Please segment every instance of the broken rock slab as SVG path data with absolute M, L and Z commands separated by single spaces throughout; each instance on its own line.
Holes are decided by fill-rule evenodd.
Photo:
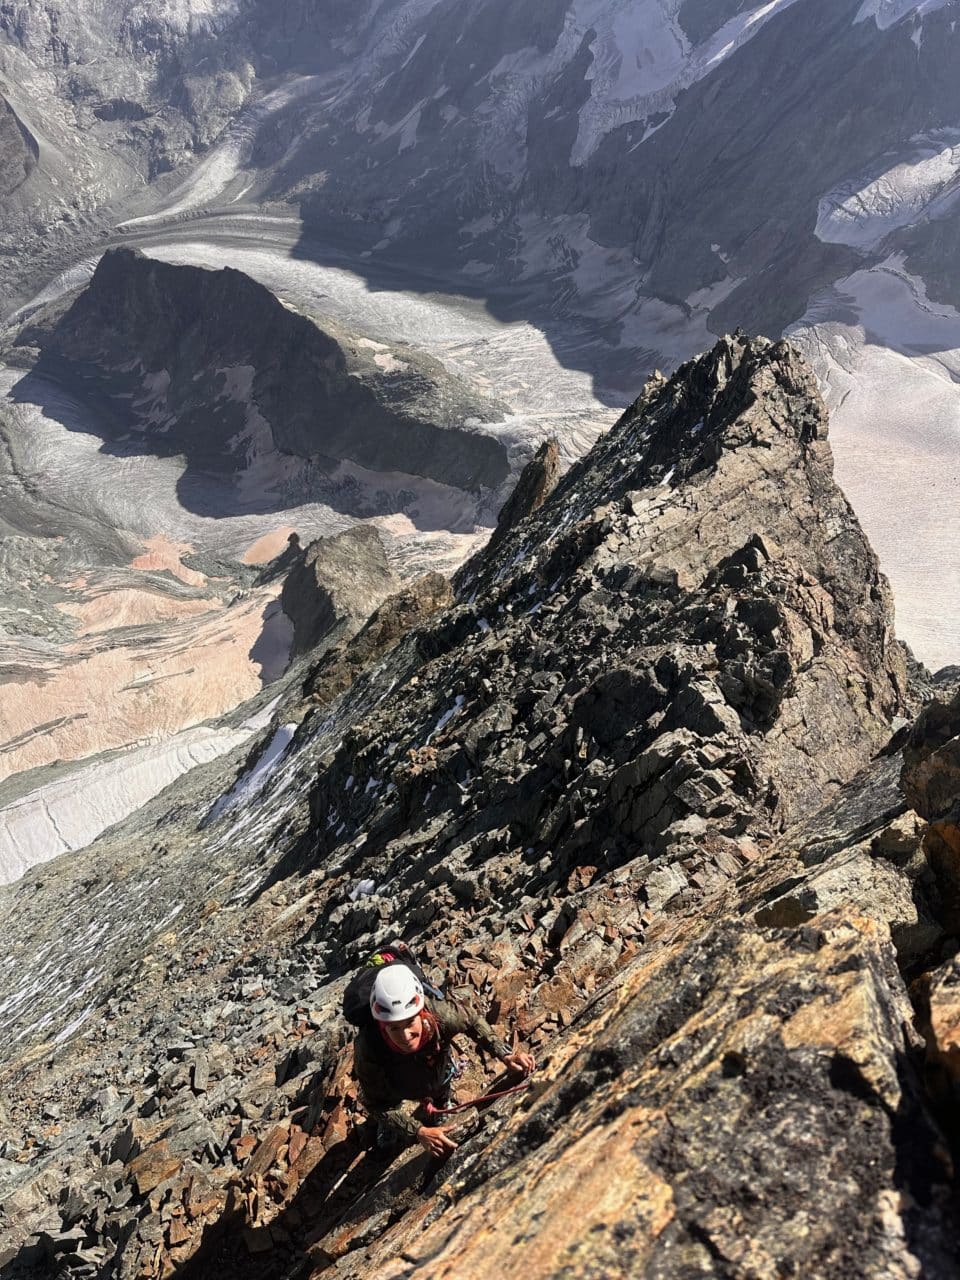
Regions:
M 653 955 L 641 953 L 554 1045 L 547 1080 L 518 1109 L 479 1162 L 449 1163 L 446 1180 L 423 1205 L 337 1265 L 336 1275 L 472 1280 L 519 1272 L 529 1278 L 646 1275 L 673 1280 L 699 1275 L 774 1276 L 875 1276 L 898 1280 L 954 1274 L 952 1172 L 941 1135 L 922 1102 L 911 1009 L 884 926 L 839 910 L 794 929 L 760 929 L 748 922 L 724 922 L 690 940 L 676 935 Z

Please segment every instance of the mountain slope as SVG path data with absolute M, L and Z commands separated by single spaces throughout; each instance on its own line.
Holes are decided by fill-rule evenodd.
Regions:
M 956 945 L 944 903 L 956 878 L 949 859 L 927 860 L 923 818 L 906 810 L 896 751 L 876 758 L 894 715 L 912 705 L 883 576 L 831 476 L 825 415 L 810 374 L 789 346 L 736 336 L 667 380 L 659 378 L 541 505 L 462 571 L 452 607 L 427 583 L 421 601 L 383 605 L 369 631 L 326 659 L 277 713 L 286 718 L 306 694 L 306 717 L 252 757 L 231 796 L 212 767 L 91 848 L 0 893 L 7 934 L 4 1085 L 13 1136 L 0 1194 L 11 1275 L 39 1275 L 55 1259 L 65 1275 L 486 1275 L 522 1264 L 535 1276 L 640 1270 L 661 1276 L 773 1272 L 949 1276 L 953 1246 L 952 1177 L 903 978 Z M 374 941 L 401 929 L 430 969 L 467 990 L 539 1057 L 533 1090 L 468 1120 L 457 1155 L 439 1172 L 416 1149 L 390 1166 L 367 1151 L 350 1075 L 349 1035 L 336 1016 L 344 974 Z M 916 728 L 909 761 L 957 736 L 950 716 Z M 931 980 L 927 1020 L 948 1035 L 947 975 Z M 392 615 L 415 619 L 415 629 L 384 653 Z M 485 1078 L 474 1066 L 462 1090 L 478 1093 Z
M 8 307 L 62 290 L 91 267 L 104 243 L 133 241 L 197 264 L 258 262 L 265 279 L 298 280 L 300 297 L 314 289 L 313 271 L 346 266 L 371 288 L 481 297 L 497 318 L 534 325 L 572 376 L 584 372 L 605 404 L 625 405 L 654 367 L 671 369 L 735 326 L 792 337 L 813 365 L 833 415 L 839 477 L 896 585 L 902 634 L 933 670 L 955 660 L 956 624 L 928 607 L 939 591 L 960 591 L 960 561 L 944 530 L 952 516 L 960 337 L 955 247 L 958 204 L 957 0 L 923 4 L 812 0 L 704 5 L 698 0 L 556 0 L 521 11 L 504 0 L 412 0 L 354 5 L 246 0 L 218 8 L 188 0 L 153 9 L 111 1 L 85 22 L 70 1 L 30 0 L 0 24 L 0 70 L 12 112 L 3 131 L 15 189 L 2 207 Z M 449 337 L 428 326 L 421 343 L 429 354 L 450 357 Z M 540 374 L 516 361 L 525 392 Z M 916 557 L 901 534 L 910 525 Z

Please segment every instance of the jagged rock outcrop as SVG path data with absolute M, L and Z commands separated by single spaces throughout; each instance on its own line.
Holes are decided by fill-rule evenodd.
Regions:
M 927 820 L 943 839 L 960 853 L 960 693 L 948 703 L 935 701 L 926 708 L 912 728 L 903 748 L 904 764 L 902 782 L 905 794 L 913 807 Z
M 200 470 L 241 474 L 256 459 L 274 452 L 307 461 L 325 474 L 347 461 L 369 471 L 407 473 L 469 490 L 501 485 L 510 471 L 503 445 L 468 424 L 500 419 L 502 406 L 448 373 L 432 358 L 352 336 L 325 321 L 325 328 L 281 303 L 268 289 L 232 267 L 217 271 L 165 263 L 126 248 L 110 250 L 102 257 L 88 286 L 71 300 L 56 303 L 17 333 L 11 357 L 32 362 L 37 373 L 75 387 L 102 407 L 105 433 L 112 440 L 132 433 L 146 451 L 183 455 Z
M 940 1108 L 943 1121 L 954 1144 L 960 1141 L 957 1106 L 960 1101 L 960 959 L 955 955 L 945 963 L 922 975 L 913 986 L 918 1010 L 918 1027 L 925 1037 L 927 1050 L 927 1083 Z
M 924 840 L 927 857 L 938 881 L 941 914 L 953 933 L 960 929 L 960 693 L 948 703 L 934 701 L 921 714 L 904 743 L 901 785 L 910 804 L 929 824 Z
M 453 597 L 449 582 L 441 574 L 431 573 L 420 577 L 386 600 L 372 614 L 356 636 L 330 650 L 310 672 L 304 683 L 303 692 L 319 705 L 326 705 L 347 689 L 360 674 L 378 660 L 392 647 L 441 608 L 451 604 Z
M 882 755 L 821 809 L 787 831 L 777 843 L 778 852 L 744 889 L 741 911 L 766 928 L 796 927 L 817 916 L 853 903 L 867 904 L 875 919 L 882 919 L 889 928 L 900 966 L 908 973 L 937 953 L 945 937 L 940 892 L 924 848 L 925 823 L 907 805 L 899 785 L 900 757 Z
M 460 606 L 416 639 L 430 677 L 409 679 L 404 693 L 350 732 L 310 800 L 318 831 L 367 832 L 356 863 L 391 881 L 394 913 L 442 916 L 445 905 L 508 896 L 546 896 L 584 859 L 607 870 L 632 862 L 649 904 L 684 900 L 732 874 L 784 824 L 821 805 L 839 780 L 853 776 L 885 738 L 905 686 L 903 656 L 892 637 L 889 592 L 849 509 L 831 479 L 823 409 L 809 375 L 788 347 L 731 338 L 669 381 L 655 380 L 621 421 L 564 479 L 542 509 L 507 536 L 497 554 L 462 577 Z M 420 888 L 426 869 L 413 851 L 427 847 L 444 861 L 430 904 L 423 904 Z M 377 784 L 344 788 L 348 777 Z
M 36 140 L 23 125 L 6 99 L 0 94 L 0 201 L 4 200 L 19 188 L 31 174 L 36 166 L 39 150 Z
M 117 830 L 96 854 L 57 868 L 63 923 L 35 878 L 1 893 L 10 967 L 40 945 L 59 985 L 17 986 L 3 1031 L 23 1038 L 2 1075 L 17 1170 L 0 1170 L 0 1223 L 11 1236 L 10 1275 L 37 1277 L 54 1261 L 67 1276 L 269 1277 L 571 1275 L 888 1277 L 948 1279 L 955 1268 L 954 1136 L 940 1108 L 954 1093 L 927 1089 L 938 1062 L 952 1072 L 955 932 L 928 860 L 928 829 L 900 790 L 897 747 L 878 755 L 906 698 L 905 659 L 892 634 L 888 591 L 870 549 L 832 480 L 823 410 L 804 365 L 787 346 L 736 336 L 647 390 L 613 430 L 490 555 L 474 562 L 450 608 L 415 613 L 416 626 L 386 653 L 374 619 L 361 652 L 331 653 L 316 674 L 334 681 L 300 725 L 252 810 L 191 825 L 213 800 L 201 787 L 158 814 L 148 849 Z M 538 1056 L 533 1088 L 467 1118 L 451 1161 L 438 1170 L 417 1147 L 391 1163 L 371 1152 L 350 1076 L 351 1036 L 336 1014 L 345 973 L 363 951 L 401 929 L 431 973 L 472 994 L 493 1020 Z M 90 992 L 80 941 L 108 908 L 140 949 L 106 936 Z M 925 1052 L 903 978 L 929 972 Z M 493 1072 L 474 1061 L 463 1092 L 476 1094 Z M 136 914 L 147 893 L 159 919 L 151 933 Z M 111 1094 L 109 1072 L 118 1049 L 129 1052 Z M 114 858 L 122 867 L 106 885 L 95 872 Z M 90 1000 L 106 1002 L 103 1022 L 89 1018 Z
M 511 530 L 522 520 L 541 508 L 558 483 L 560 472 L 560 455 L 558 442 L 553 438 L 542 444 L 533 458 L 526 464 L 510 496 L 499 513 L 497 524 L 488 543 L 480 555 L 490 556 Z
M 329 538 L 322 538 L 307 547 L 285 577 L 280 598 L 282 609 L 294 626 L 293 652 L 302 653 L 313 648 L 322 638 L 332 643 L 347 639 L 358 631 L 381 602 L 396 590 L 399 583 L 388 562 L 381 538 L 373 526 L 361 525 Z

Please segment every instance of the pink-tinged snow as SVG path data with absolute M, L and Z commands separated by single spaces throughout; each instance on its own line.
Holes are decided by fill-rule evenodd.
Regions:
M 158 534 L 144 540 L 145 551 L 131 561 L 130 568 L 168 572 L 189 586 L 203 586 L 206 580 L 202 574 L 182 564 L 182 556 L 196 549 L 188 543 L 175 542 L 163 534 Z
M 295 526 L 285 524 L 260 536 L 246 549 L 241 558 L 243 563 L 251 565 L 259 565 L 267 563 L 281 554 L 287 548 L 290 535 L 296 532 Z
M 861 250 L 872 250 L 893 230 L 927 219 L 940 217 L 956 206 L 960 196 L 960 138 L 932 138 L 917 142 L 909 158 L 894 164 L 885 172 L 867 181 L 852 180 L 835 188 L 820 200 L 815 233 L 821 241 L 848 245 Z
M 789 335 L 815 367 L 831 414 L 831 438 L 838 480 L 851 502 L 894 588 L 897 633 L 930 669 L 960 663 L 960 616 L 953 603 L 960 598 L 960 541 L 956 536 L 960 482 L 960 312 L 928 300 L 922 282 L 905 271 L 900 259 L 894 256 L 878 267 L 854 273 L 817 298 Z
M 228 608 L 214 598 L 200 614 L 191 600 L 183 613 L 128 628 L 121 613 L 109 628 L 101 617 L 29 679 L 18 675 L 0 685 L 0 778 L 58 762 L 78 760 L 151 738 L 163 737 L 224 714 L 254 695 L 283 669 L 289 654 L 290 627 L 276 618 L 276 585 L 253 591 Z M 26 650 L 17 666 L 30 661 Z

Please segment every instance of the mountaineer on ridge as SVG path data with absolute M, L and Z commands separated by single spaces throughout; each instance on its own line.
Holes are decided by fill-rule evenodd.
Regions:
M 453 1054 L 452 1041 L 457 1034 L 465 1034 L 497 1057 L 509 1071 L 525 1076 L 535 1069 L 533 1056 L 509 1049 L 483 1018 L 466 1004 L 449 997 L 428 1003 L 420 977 L 405 963 L 388 963 L 377 972 L 369 996 L 369 1015 L 355 1040 L 354 1067 L 362 1100 L 372 1118 L 379 1122 L 378 1140 L 385 1146 L 416 1140 L 434 1157 L 447 1157 L 457 1146 L 445 1128 L 431 1124 L 427 1102 L 440 1109 L 446 1106 L 460 1066 Z

